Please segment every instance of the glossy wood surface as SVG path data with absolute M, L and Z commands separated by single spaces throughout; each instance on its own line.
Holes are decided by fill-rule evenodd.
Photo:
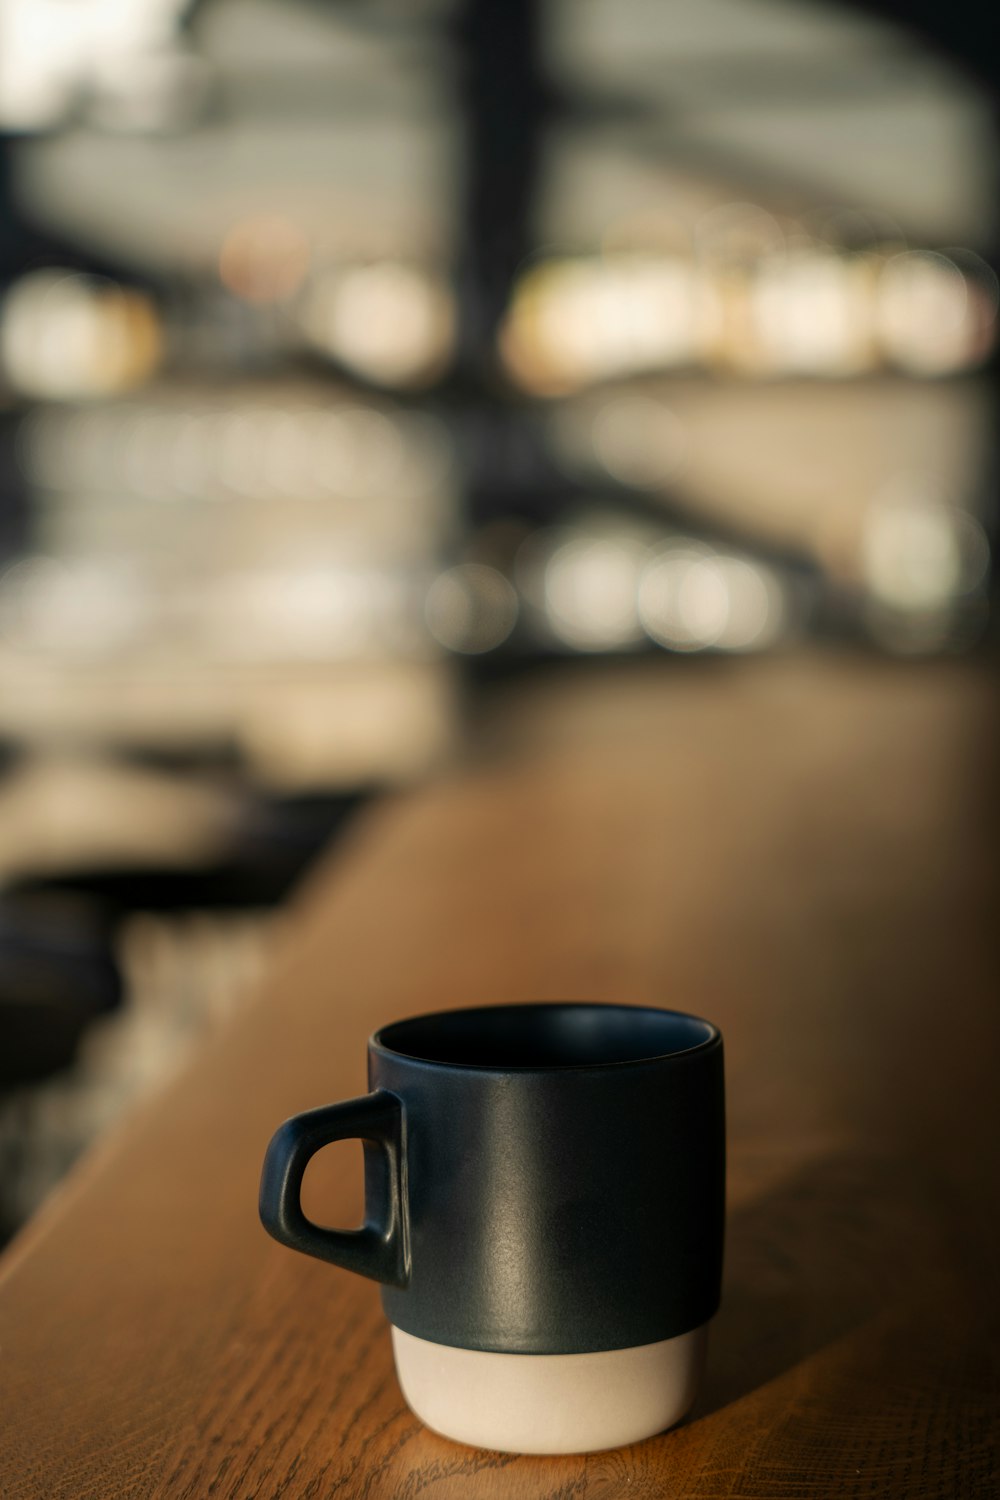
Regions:
M 100 1146 L 0 1262 L 0 1489 L 6 1500 L 111 1500 L 119 1496 L 246 1500 L 670 1497 L 892 1497 L 951 1500 L 1000 1494 L 997 1159 L 1000 1124 L 996 791 L 1000 744 L 993 678 L 980 665 L 890 665 L 822 658 L 739 664 L 669 662 L 543 678 L 497 699 L 473 760 L 433 786 L 378 806 L 318 873 L 289 918 L 284 945 L 251 1013 L 207 1045 L 186 1072 Z M 402 1404 L 374 1286 L 273 1244 L 256 1222 L 257 1173 L 271 1129 L 286 1114 L 364 1091 L 364 1043 L 374 1024 L 412 1012 L 464 1003 L 565 997 L 673 1004 L 718 1020 L 727 1042 L 730 1151 L 729 1220 L 724 1304 L 713 1329 L 706 1386 L 692 1419 L 676 1431 L 620 1452 L 570 1459 L 517 1458 L 464 1449 L 426 1432 Z M 348 1226 L 359 1215 L 359 1147 L 333 1147 L 309 1170 L 308 1207 L 327 1222 Z

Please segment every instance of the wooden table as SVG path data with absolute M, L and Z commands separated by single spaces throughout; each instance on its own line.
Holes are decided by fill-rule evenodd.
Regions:
M 250 1014 L 206 1045 L 186 1073 L 102 1144 L 6 1255 L 0 1297 L 0 1489 L 7 1500 L 107 1500 L 118 1496 L 306 1500 L 370 1497 L 775 1497 L 994 1497 L 999 1493 L 996 1144 L 1000 1137 L 996 974 L 998 722 L 991 675 L 982 667 L 806 658 L 742 664 L 669 662 L 551 677 L 498 702 L 472 762 L 415 794 L 380 804 L 313 881 L 289 920 L 283 951 Z M 726 1281 L 703 1398 L 686 1426 L 630 1449 L 579 1459 L 516 1458 L 463 1449 L 423 1430 L 401 1402 L 374 1286 L 274 1245 L 256 1222 L 258 1166 L 273 1125 L 288 1113 L 364 1091 L 364 1040 L 376 1022 L 425 1008 L 530 998 L 574 997 L 671 1004 L 716 1018 L 727 1041 L 731 1161 Z M 359 1146 L 332 1147 L 310 1170 L 307 1207 L 330 1223 L 349 1224 L 359 1211 Z

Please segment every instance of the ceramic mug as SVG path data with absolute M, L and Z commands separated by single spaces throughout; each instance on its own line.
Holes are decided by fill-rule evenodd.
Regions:
M 719 1302 L 724 1215 L 725 1140 L 722 1038 L 715 1025 L 676 1011 L 608 1004 L 546 1003 L 455 1010 L 398 1021 L 377 1031 L 368 1044 L 370 1095 L 298 1115 L 280 1126 L 267 1151 L 260 1191 L 260 1218 L 281 1243 L 380 1281 L 402 1393 L 417 1416 L 444 1436 L 481 1447 L 527 1453 L 582 1452 L 614 1447 L 653 1435 L 681 1420 L 693 1401 L 703 1361 L 706 1327 Z M 355 1137 L 364 1143 L 366 1219 L 360 1231 L 317 1227 L 301 1211 L 300 1188 L 308 1159 L 329 1142 Z

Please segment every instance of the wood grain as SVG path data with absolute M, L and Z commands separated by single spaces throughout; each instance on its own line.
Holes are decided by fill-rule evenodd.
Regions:
M 106 1141 L 6 1254 L 0 1286 L 0 1489 L 7 1499 L 322 1500 L 652 1496 L 961 1500 L 1000 1493 L 995 1146 L 1000 1134 L 995 936 L 998 730 L 993 676 L 985 669 L 810 658 L 739 666 L 670 664 L 546 679 L 496 704 L 473 765 L 374 811 L 302 896 L 280 958 L 248 1015 L 207 1046 L 187 1072 Z M 422 1429 L 400 1400 L 375 1287 L 275 1246 L 256 1223 L 259 1161 L 274 1124 L 289 1113 L 364 1090 L 364 1039 L 378 1021 L 459 1003 L 567 997 L 675 1004 L 716 1018 L 726 1033 L 731 1155 L 726 1281 L 704 1393 L 692 1420 L 673 1433 L 614 1453 L 574 1459 L 512 1458 L 460 1448 Z M 353 1223 L 359 1208 L 357 1160 L 346 1147 L 315 1163 L 309 1205 L 330 1223 Z

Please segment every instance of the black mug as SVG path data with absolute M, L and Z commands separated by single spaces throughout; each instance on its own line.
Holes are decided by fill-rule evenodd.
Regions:
M 514 1004 L 452 1011 L 399 1021 L 377 1031 L 368 1044 L 370 1095 L 298 1115 L 280 1127 L 268 1148 L 260 1190 L 261 1221 L 278 1241 L 380 1281 L 403 1393 L 418 1416 L 441 1433 L 478 1446 L 525 1452 L 579 1452 L 639 1440 L 679 1421 L 695 1396 L 707 1326 L 719 1303 L 724 1216 L 725 1138 L 722 1038 L 713 1024 L 678 1012 L 608 1004 Z M 357 1232 L 320 1228 L 302 1214 L 300 1188 L 307 1162 L 323 1145 L 355 1136 L 364 1142 L 366 1219 Z

